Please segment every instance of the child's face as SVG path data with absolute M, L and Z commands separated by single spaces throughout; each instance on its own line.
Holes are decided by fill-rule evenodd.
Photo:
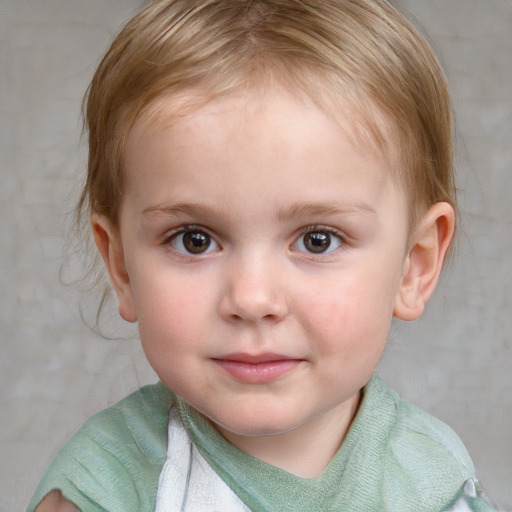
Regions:
M 138 120 L 128 140 L 124 194 L 120 217 L 121 245 L 114 281 L 124 319 L 138 320 L 141 339 L 147 357 L 163 383 L 215 422 L 230 441 L 250 436 L 264 436 L 299 430 L 315 422 L 329 421 L 349 426 L 360 388 L 368 381 L 383 351 L 407 259 L 407 207 L 405 194 L 393 183 L 391 163 L 374 149 L 353 146 L 351 119 L 335 122 L 317 107 L 279 92 L 265 96 L 227 97 L 182 117 L 168 118 L 172 100 L 160 101 L 161 112 L 156 122 Z

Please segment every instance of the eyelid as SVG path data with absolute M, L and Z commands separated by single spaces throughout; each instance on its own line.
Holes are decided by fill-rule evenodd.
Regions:
M 192 224 L 182 224 L 174 228 L 167 230 L 163 236 L 163 244 L 168 243 L 175 237 L 180 234 L 192 231 L 202 232 L 211 236 L 209 230 L 204 227 L 200 225 Z
M 302 233 L 320 232 L 321 231 L 328 232 L 334 234 L 341 237 L 343 236 L 342 232 L 338 229 L 331 226 L 318 224 L 313 224 L 315 225 L 309 225 L 303 228 L 302 229 Z
M 303 228 L 300 234 L 301 235 L 318 232 L 326 232 L 337 237 L 344 243 L 348 243 L 349 237 L 345 233 L 338 229 L 330 226 L 322 225 L 313 225 Z

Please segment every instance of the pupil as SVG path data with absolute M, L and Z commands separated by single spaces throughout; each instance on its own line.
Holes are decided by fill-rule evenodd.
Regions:
M 329 247 L 330 243 L 330 235 L 327 233 L 318 232 L 316 233 L 310 233 L 305 236 L 305 245 L 308 250 L 315 253 L 320 253 L 325 251 Z
M 184 234 L 183 242 L 185 247 L 190 253 L 199 254 L 207 250 L 210 245 L 210 237 L 204 233 L 196 232 L 188 232 Z

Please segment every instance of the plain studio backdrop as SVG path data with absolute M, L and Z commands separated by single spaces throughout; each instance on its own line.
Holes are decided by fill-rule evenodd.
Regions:
M 121 340 L 106 341 L 86 327 L 80 317 L 80 303 L 90 311 L 94 306 L 93 299 L 60 282 L 64 250 L 79 178 L 84 173 L 86 153 L 81 133 L 80 100 L 105 49 L 124 21 L 143 3 L 139 0 L 0 0 L 0 308 L 0 512 L 24 509 L 42 473 L 59 448 L 90 414 L 111 404 L 138 387 L 155 380 L 135 337 L 123 331 Z M 451 425 L 467 445 L 487 492 L 504 510 L 512 510 L 512 115 L 512 0 L 410 0 L 400 2 L 422 23 L 442 58 L 452 87 L 457 115 L 457 165 L 459 193 L 463 221 L 452 266 L 448 267 L 423 320 L 411 324 L 395 323 L 380 371 L 390 387 Z M 76 264 L 66 266 L 63 280 L 69 280 Z

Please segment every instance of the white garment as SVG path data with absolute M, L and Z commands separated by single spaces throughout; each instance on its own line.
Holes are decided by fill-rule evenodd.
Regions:
M 160 474 L 156 502 L 156 512 L 251 512 L 248 508 L 219 476 L 215 472 L 194 445 L 180 419 L 177 408 L 172 407 L 169 416 L 167 458 Z

